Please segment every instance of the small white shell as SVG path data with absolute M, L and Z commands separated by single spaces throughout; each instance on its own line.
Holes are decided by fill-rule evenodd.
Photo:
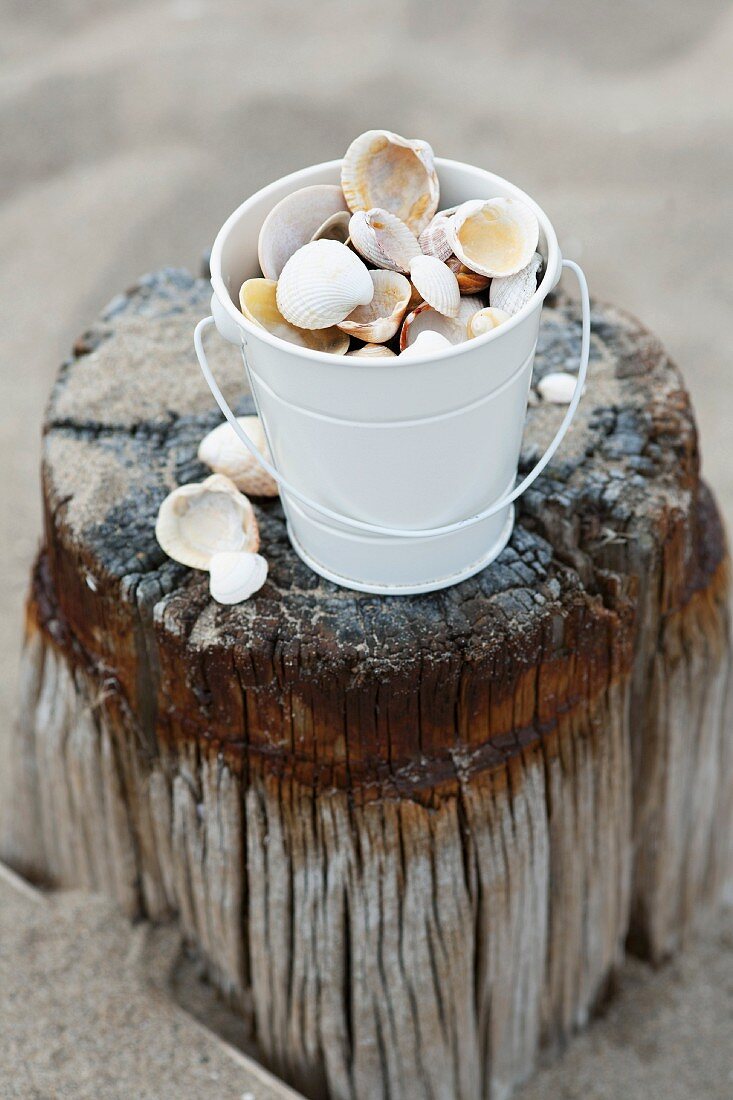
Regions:
M 439 197 L 439 185 L 431 146 L 425 141 L 406 139 L 386 130 L 371 130 L 362 134 L 353 141 L 347 150 L 342 163 L 341 182 L 347 205 L 352 212 L 369 210 L 376 207 L 386 210 L 398 216 L 417 235 L 428 223 L 437 209 Z
M 536 389 L 543 401 L 560 405 L 568 405 L 571 401 L 576 388 L 577 380 L 576 376 L 563 372 L 554 372 L 545 375 L 537 382 Z
M 343 194 L 338 185 L 318 184 L 297 190 L 279 201 L 268 214 L 261 226 L 258 243 L 258 256 L 263 275 L 269 279 L 278 279 L 286 262 L 298 249 L 311 240 L 312 236 L 332 215 L 347 209 Z
M 262 556 L 256 553 L 237 551 L 226 551 L 215 554 L 212 558 L 209 567 L 210 577 L 210 594 L 219 604 L 232 605 L 246 600 L 264 585 L 268 571 L 268 563 Z
M 396 353 L 389 348 L 380 344 L 368 343 L 363 346 L 347 353 L 347 357 L 379 358 L 396 357 Z
M 343 210 L 334 214 L 325 221 L 312 235 L 311 240 L 328 239 L 340 241 L 342 243 L 346 243 L 349 236 L 349 223 L 351 215 L 348 210 Z
M 414 342 L 407 347 L 401 352 L 400 357 L 416 357 L 424 355 L 432 354 L 439 351 L 444 351 L 452 347 L 451 341 L 436 331 L 426 330 L 419 333 Z
M 447 229 L 451 215 L 442 211 L 436 214 L 417 239 L 424 254 L 433 256 L 440 260 L 445 261 L 452 255 L 453 249 L 448 237 Z
M 332 240 L 318 240 L 304 245 L 286 263 L 277 285 L 276 296 L 277 308 L 292 325 L 308 330 L 328 328 L 342 321 L 359 305 L 367 304 L 371 301 L 374 291 L 369 271 L 361 259 L 342 243 Z
M 307 348 L 333 354 L 342 354 L 347 351 L 349 344 L 348 337 L 334 326 L 318 330 L 308 330 L 296 327 L 288 322 L 278 308 L 276 298 L 276 284 L 273 280 L 261 279 L 249 279 L 242 284 L 239 297 L 241 311 L 250 321 L 283 340 Z
M 437 332 L 452 344 L 459 344 L 468 340 L 468 324 L 472 316 L 484 306 L 483 300 L 477 296 L 468 298 L 461 298 L 458 312 L 455 318 L 449 318 L 439 313 L 425 302 L 407 315 L 403 323 L 400 338 L 400 346 L 402 350 L 414 343 L 419 334 L 426 330 Z
M 350 335 L 367 342 L 378 344 L 391 339 L 397 332 L 407 309 L 412 290 L 409 281 L 402 275 L 392 270 L 370 270 L 369 274 L 373 283 L 374 293 L 371 301 L 366 305 L 361 305 L 351 312 L 347 318 L 339 324 L 339 328 Z
M 533 296 L 537 289 L 537 275 L 542 263 L 542 258 L 540 254 L 535 252 L 527 265 L 515 274 L 492 280 L 489 295 L 490 305 L 501 309 L 512 315 L 518 312 Z
M 214 474 L 202 482 L 181 486 L 170 493 L 160 505 L 155 529 L 156 537 L 163 551 L 174 560 L 192 568 L 208 569 L 212 556 L 221 551 L 245 550 L 255 553 L 259 547 L 259 530 L 251 504 L 230 479 L 220 474 Z
M 456 276 L 445 263 L 433 256 L 423 255 L 412 258 L 409 270 L 414 287 L 426 302 L 441 314 L 450 317 L 456 317 L 460 304 L 460 290 Z
M 539 235 L 539 225 L 534 212 L 520 200 L 500 197 L 488 200 L 471 200 L 459 206 L 447 229 L 454 253 L 470 270 L 492 278 L 508 276 L 517 272 L 528 264 L 537 246 Z
M 352 245 L 365 259 L 379 268 L 402 272 L 408 272 L 411 259 L 422 254 L 417 238 L 410 229 L 396 216 L 383 209 L 373 208 L 367 211 L 360 211 L 353 214 L 349 224 L 349 234 Z
M 230 478 L 241 492 L 254 496 L 274 497 L 278 495 L 277 483 L 258 463 L 241 441 L 230 424 L 226 421 L 205 435 L 198 448 L 198 459 L 215 472 Z M 239 425 L 269 461 L 270 457 L 261 421 L 258 416 L 252 415 L 237 418 Z
M 480 310 L 472 316 L 468 322 L 468 332 L 469 338 L 474 338 L 485 334 L 491 331 L 497 327 L 502 323 L 510 319 L 510 315 L 506 311 L 491 307 L 487 307 Z

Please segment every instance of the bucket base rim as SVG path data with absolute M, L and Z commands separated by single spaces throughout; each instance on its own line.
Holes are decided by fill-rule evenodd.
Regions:
M 287 531 L 292 547 L 303 563 L 319 576 L 340 586 L 358 592 L 379 595 L 404 596 L 422 594 L 447 588 L 456 585 L 480 572 L 496 559 L 508 542 L 513 530 L 515 519 L 515 507 L 511 504 L 506 522 L 499 536 L 484 555 L 459 572 L 416 585 L 382 584 L 363 582 L 335 573 L 312 558 L 304 549 L 298 540 L 289 522 L 287 526 Z

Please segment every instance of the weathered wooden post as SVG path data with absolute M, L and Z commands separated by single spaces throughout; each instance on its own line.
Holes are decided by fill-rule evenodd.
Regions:
M 717 509 L 699 474 L 696 431 L 683 383 L 656 340 L 631 319 L 607 307 L 595 311 L 591 380 L 581 414 L 559 456 L 525 499 L 511 544 L 492 568 L 455 589 L 415 598 L 385 599 L 338 590 L 309 572 L 290 551 L 277 502 L 259 509 L 270 580 L 253 601 L 230 609 L 211 603 L 205 578 L 163 559 L 152 532 L 158 503 L 173 485 L 202 477 L 195 446 L 218 417 L 192 358 L 190 333 L 208 298 L 207 286 L 182 273 L 163 272 L 116 300 L 78 344 L 59 376 L 47 413 L 43 477 L 46 529 L 29 603 L 20 724 L 4 749 L 2 856 L 20 870 L 53 883 L 102 890 L 133 915 L 177 916 L 219 987 L 240 1004 L 271 1067 L 309 1095 L 345 1098 L 501 1098 L 530 1071 L 541 1043 L 558 1044 L 589 1016 L 623 953 L 628 938 L 654 960 L 677 948 L 701 906 L 714 901 L 732 870 L 733 738 L 724 717 L 729 674 L 728 559 Z M 573 361 L 579 336 L 575 309 L 563 299 L 545 313 L 537 371 Z M 557 425 L 561 409 L 531 408 L 523 457 L 527 464 Z M 240 360 L 223 350 L 217 369 L 236 395 L 242 382 Z

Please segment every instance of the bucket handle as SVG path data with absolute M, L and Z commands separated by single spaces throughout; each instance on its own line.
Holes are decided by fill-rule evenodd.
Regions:
M 263 469 L 291 496 L 317 513 L 350 528 L 377 535 L 419 539 L 446 535 L 477 524 L 506 508 L 528 489 L 552 459 L 572 422 L 582 394 L 587 372 L 590 349 L 590 305 L 587 281 L 581 268 L 573 261 L 562 259 L 562 266 L 572 270 L 579 283 L 582 312 L 582 331 L 579 367 L 575 390 L 560 427 L 542 456 L 527 476 L 510 492 L 482 512 L 462 520 L 430 529 L 403 529 L 379 526 L 343 515 L 309 498 L 284 478 L 259 450 L 239 424 L 222 393 L 208 363 L 203 345 L 203 332 L 215 323 L 213 315 L 206 317 L 197 324 L 194 333 L 194 346 L 202 372 L 219 407 L 239 438 Z

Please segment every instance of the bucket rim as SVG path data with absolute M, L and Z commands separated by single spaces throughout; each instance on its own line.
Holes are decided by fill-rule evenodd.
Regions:
M 455 359 L 510 332 L 541 305 L 559 280 L 562 259 L 556 233 L 551 221 L 542 208 L 531 196 L 509 180 L 478 166 L 448 158 L 435 157 L 436 168 L 467 170 L 487 176 L 512 192 L 514 197 L 526 203 L 534 211 L 546 239 L 548 252 L 544 275 L 536 291 L 525 305 L 507 321 L 489 332 L 446 349 L 404 359 L 399 355 L 394 358 L 360 359 L 359 368 L 376 372 L 397 369 L 407 370 L 411 367 L 440 360 Z M 316 172 L 340 169 L 343 158 L 336 159 L 311 165 L 280 177 L 253 193 L 232 212 L 218 231 L 212 248 L 210 261 L 211 285 L 218 305 L 237 326 L 252 337 L 303 360 L 331 366 L 343 366 L 341 360 L 346 357 L 299 346 L 274 335 L 249 320 L 234 304 L 221 273 L 221 261 L 224 245 L 231 230 L 252 205 L 267 197 L 268 193 L 277 191 L 283 183 L 308 185 L 307 180 Z

